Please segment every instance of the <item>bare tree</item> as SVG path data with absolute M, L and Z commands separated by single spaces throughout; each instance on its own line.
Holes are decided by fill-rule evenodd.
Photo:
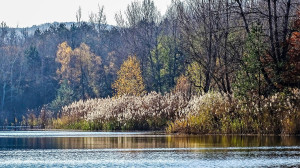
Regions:
M 82 25 L 81 24 L 82 10 L 80 6 L 79 7 L 76 13 L 76 18 L 78 26 Z
M 156 38 L 160 35 L 161 29 L 159 25 L 161 22 L 161 18 L 160 14 L 152 0 L 144 0 L 142 3 L 135 1 L 128 5 L 127 9 L 125 13 L 125 17 L 123 17 L 122 13 L 116 14 L 116 20 L 119 26 L 123 26 L 124 29 L 120 29 L 125 40 L 129 50 L 127 55 L 136 54 L 141 61 L 141 67 L 148 89 L 154 87 L 156 91 L 161 91 L 160 65 L 159 64 L 158 52 L 156 51 L 154 55 L 150 51 L 156 50 L 159 43 L 159 38 Z M 147 68 L 150 67 L 150 73 L 147 73 Z
M 98 33 L 100 37 L 101 32 L 103 32 L 107 27 L 106 14 L 105 16 L 104 10 L 104 6 L 100 6 L 98 3 L 98 11 L 99 12 L 95 13 L 92 12 L 89 17 L 90 22 L 98 32 Z
M 284 71 L 284 67 L 288 64 L 288 57 L 289 43 L 287 43 L 287 39 L 291 37 L 293 31 L 290 26 L 292 19 L 295 15 L 296 11 L 300 4 L 300 0 L 291 0 L 281 1 L 277 0 L 255 1 L 250 4 L 248 0 L 236 0 L 236 6 L 243 21 L 245 30 L 249 35 L 251 26 L 254 23 L 258 23 L 262 25 L 264 32 L 264 41 L 268 46 L 267 54 L 263 55 L 261 59 L 264 64 L 273 65 L 270 71 L 270 66 L 266 67 L 261 66 L 261 71 L 263 75 L 265 80 L 269 86 L 269 90 L 278 90 L 278 84 L 282 86 L 291 85 L 283 82 L 281 75 Z

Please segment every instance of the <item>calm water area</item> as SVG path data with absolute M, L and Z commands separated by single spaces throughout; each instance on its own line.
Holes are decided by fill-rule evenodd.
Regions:
M 68 131 L 0 131 L 0 167 L 87 167 L 186 167 L 279 167 L 300 167 L 300 136 L 243 136 L 229 135 L 225 136 L 219 135 L 168 135 L 151 132 L 90 132 Z

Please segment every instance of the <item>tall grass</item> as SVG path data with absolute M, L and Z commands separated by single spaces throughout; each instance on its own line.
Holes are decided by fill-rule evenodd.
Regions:
M 152 92 L 144 96 L 125 96 L 102 99 L 92 99 L 85 101 L 78 101 L 62 108 L 62 116 L 53 122 L 54 128 L 72 128 L 79 123 L 96 123 L 97 129 L 112 130 L 154 130 L 166 128 L 167 122 L 176 121 L 174 120 L 183 116 L 182 112 L 188 102 L 184 95 L 179 93 L 162 95 L 156 92 Z
M 294 89 L 288 91 L 277 93 L 268 97 L 259 97 L 254 95 L 248 99 L 244 98 L 239 98 L 232 95 L 223 95 L 217 92 L 212 92 L 199 96 L 194 96 L 189 100 L 185 94 L 179 93 L 172 93 L 164 95 L 154 92 L 152 92 L 144 96 L 126 96 L 102 99 L 92 99 L 85 101 L 78 101 L 64 107 L 59 118 L 53 121 L 53 128 L 64 128 L 93 130 L 97 129 L 106 130 L 162 130 L 166 128 L 166 132 L 173 133 L 214 134 L 300 134 L 300 90 Z
M 277 93 L 269 97 L 256 97 L 255 95 L 250 99 L 239 99 L 233 96 L 226 95 L 222 95 L 219 93 L 209 93 L 199 97 L 195 97 L 192 99 L 184 110 L 187 115 L 170 123 L 167 128 L 167 132 L 175 132 L 201 134 L 214 134 L 218 133 L 225 134 L 300 134 L 300 90 L 291 90 L 288 92 Z

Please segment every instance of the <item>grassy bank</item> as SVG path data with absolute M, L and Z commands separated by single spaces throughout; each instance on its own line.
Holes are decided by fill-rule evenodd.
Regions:
M 240 99 L 233 97 L 229 97 L 225 95 L 221 95 L 220 93 L 211 93 L 199 97 L 195 97 L 191 100 L 186 108 L 186 116 L 182 118 L 179 118 L 169 124 L 167 128 L 167 132 L 193 133 L 194 134 L 300 134 L 300 94 L 299 90 L 291 90 L 293 91 L 277 93 L 272 96 L 266 98 L 253 96 L 251 99 Z
M 214 134 L 296 134 L 300 133 L 300 90 L 289 90 L 291 91 L 281 92 L 268 97 L 258 97 L 254 95 L 248 99 L 243 99 L 232 96 L 212 92 L 199 96 L 195 96 L 189 99 L 183 94 L 169 94 L 163 95 L 153 92 L 141 97 L 128 96 L 124 96 L 117 98 L 95 99 L 75 102 L 67 106 L 62 109 L 61 117 L 52 121 L 53 128 L 68 129 L 97 130 L 165 130 L 170 133 Z

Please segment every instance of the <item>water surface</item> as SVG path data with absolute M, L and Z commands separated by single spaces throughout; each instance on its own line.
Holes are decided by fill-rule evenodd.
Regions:
M 233 136 L 207 135 L 203 136 L 187 135 L 167 135 L 150 132 L 96 132 L 50 131 L 4 131 L 0 133 L 0 167 L 195 167 L 262 167 L 285 166 L 300 166 L 300 137 L 296 136 L 288 136 L 284 137 L 276 136 Z

